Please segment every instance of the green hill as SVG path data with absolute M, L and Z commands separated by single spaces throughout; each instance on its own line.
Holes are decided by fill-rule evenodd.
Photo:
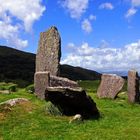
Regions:
M 25 81 L 32 84 L 34 75 L 35 69 L 35 54 L 30 53 L 21 51 L 11 48 L 4 46 L 0 46 L 0 81 L 7 81 L 14 80 Z M 98 73 L 94 71 L 85 69 L 79 67 L 75 67 L 67 65 L 61 65 L 60 70 L 60 76 L 70 78 L 68 79 L 75 80 L 96 80 L 101 78 L 101 74 Z

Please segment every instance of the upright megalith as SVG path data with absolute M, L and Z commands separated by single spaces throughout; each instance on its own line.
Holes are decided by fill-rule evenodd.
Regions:
M 46 89 L 49 85 L 50 80 L 50 76 L 49 72 L 36 72 L 34 78 L 35 83 L 34 81 L 35 92 L 36 96 L 41 99 L 45 99 L 45 91 Z
M 50 76 L 48 75 L 52 74 L 50 75 L 58 76 L 59 74 L 59 68 L 60 64 L 59 64 L 61 56 L 61 40 L 60 36 L 56 27 L 52 26 L 49 30 L 45 32 L 41 32 L 40 37 L 38 49 L 36 57 L 36 72 L 34 76 L 35 93 L 40 99 L 44 99 L 45 98 L 44 93 L 45 95 L 45 89 L 49 86 L 50 78 L 49 80 Z
M 140 102 L 140 98 L 139 85 L 139 79 L 137 71 L 133 70 L 130 70 L 128 73 L 128 83 L 127 87 L 128 93 L 128 101 L 131 103 Z
M 59 68 L 60 64 L 59 64 L 61 56 L 61 39 L 58 31 L 56 27 L 52 26 L 49 30 L 45 32 L 41 32 L 40 36 L 39 45 L 36 57 L 36 72 L 45 71 L 49 71 L 51 75 L 53 75 L 58 76 L 59 74 Z
M 124 85 L 124 81 L 125 82 L 123 78 L 117 75 L 113 74 L 103 74 L 102 76 L 100 85 L 98 89 L 97 94 L 99 98 L 108 98 L 115 99 L 117 96 L 119 92 L 120 92 Z

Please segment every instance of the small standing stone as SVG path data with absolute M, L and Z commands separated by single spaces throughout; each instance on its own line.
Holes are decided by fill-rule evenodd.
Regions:
M 139 85 L 139 80 L 138 73 L 134 70 L 130 70 L 128 73 L 128 88 L 127 86 L 128 94 L 128 99 L 130 103 L 140 102 L 140 98 Z
M 49 77 L 49 72 L 36 72 L 35 75 L 34 79 L 35 93 L 37 96 L 38 97 L 41 99 L 45 99 L 45 91 L 46 89 L 49 85 L 49 79 L 50 75 Z
M 59 74 L 59 69 L 60 65 L 59 64 L 61 56 L 61 39 L 59 34 L 57 28 L 53 26 L 49 30 L 45 32 L 41 32 L 40 37 L 39 45 L 36 57 L 36 72 L 43 71 L 49 71 L 51 75 L 53 75 L 58 76 Z
M 123 78 L 114 74 L 103 74 L 102 76 L 100 85 L 98 89 L 97 94 L 99 98 L 109 98 L 114 99 L 116 98 L 118 94 L 121 90 L 123 88 L 124 82 L 125 82 Z

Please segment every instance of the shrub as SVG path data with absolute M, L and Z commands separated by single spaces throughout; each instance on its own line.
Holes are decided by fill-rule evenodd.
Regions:
M 26 89 L 27 92 L 33 94 L 35 90 L 34 89 L 34 84 L 27 86 Z
M 0 90 L 9 90 L 11 92 L 15 92 L 17 88 L 17 85 L 12 83 L 6 83 L 2 82 L 4 83 L 0 83 Z
M 16 92 L 17 88 L 17 85 L 15 84 L 10 85 L 8 86 L 8 90 L 11 92 Z
M 59 110 L 57 106 L 54 105 L 50 102 L 48 102 L 46 108 L 45 106 L 45 110 L 48 114 L 56 116 L 62 116 L 63 115 L 61 111 Z

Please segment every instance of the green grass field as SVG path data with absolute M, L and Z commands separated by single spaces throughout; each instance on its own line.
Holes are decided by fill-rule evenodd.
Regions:
M 95 101 L 100 112 L 101 116 L 99 120 L 86 120 L 80 123 L 74 123 L 68 124 L 71 117 L 61 116 L 56 116 L 48 115 L 46 109 L 47 103 L 46 101 L 42 101 L 38 99 L 32 94 L 27 93 L 24 89 L 19 89 L 14 93 L 8 95 L 0 94 L 0 102 L 2 102 L 12 98 L 22 97 L 27 98 L 31 102 L 18 105 L 14 107 L 10 110 L 6 110 L 0 107 L 0 140 L 140 140 L 140 104 L 134 104 L 132 105 L 127 102 L 127 98 L 125 90 L 127 90 L 125 86 L 123 90 L 119 95 L 119 96 L 116 100 L 102 99 L 98 99 L 96 95 L 97 88 L 99 84 L 99 81 L 83 81 L 79 83 Z

